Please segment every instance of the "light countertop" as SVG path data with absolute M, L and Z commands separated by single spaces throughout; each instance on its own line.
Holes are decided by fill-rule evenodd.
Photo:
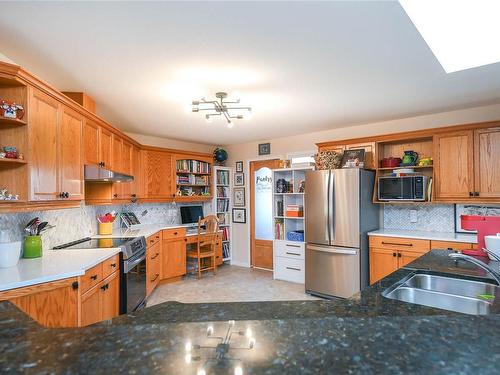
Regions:
M 119 248 L 108 248 L 105 249 L 63 250 L 44 250 L 42 257 L 31 259 L 21 259 L 17 265 L 13 267 L 0 269 L 0 291 L 29 286 L 83 275 L 87 269 L 89 269 L 121 251 Z
M 123 228 L 118 229 L 114 228 L 112 235 L 95 235 L 91 238 L 133 238 L 142 236 L 147 237 L 154 234 L 159 231 L 166 229 L 183 228 L 187 228 L 192 227 L 194 232 L 189 232 L 185 235 L 190 236 L 197 235 L 197 227 L 194 227 L 190 224 L 141 224 L 134 227 L 133 229 Z
M 446 241 L 468 243 L 477 243 L 477 236 L 474 234 L 459 233 L 451 232 L 442 232 L 420 231 L 407 230 L 387 229 L 379 229 L 368 233 L 369 236 L 375 236 L 392 237 L 405 238 L 420 239 L 442 241 Z

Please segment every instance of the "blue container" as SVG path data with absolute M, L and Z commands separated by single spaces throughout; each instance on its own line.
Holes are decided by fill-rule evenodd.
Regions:
M 292 241 L 304 242 L 304 232 L 303 230 L 300 230 L 296 231 L 291 231 L 287 232 L 287 240 Z

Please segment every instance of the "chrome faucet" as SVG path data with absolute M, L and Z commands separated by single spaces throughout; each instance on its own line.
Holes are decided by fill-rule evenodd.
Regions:
M 485 263 L 473 257 L 460 253 L 452 253 L 448 255 L 453 259 L 458 260 L 463 260 L 472 263 L 486 271 L 495 279 L 498 285 L 500 285 L 500 273 L 496 271 L 488 265 Z

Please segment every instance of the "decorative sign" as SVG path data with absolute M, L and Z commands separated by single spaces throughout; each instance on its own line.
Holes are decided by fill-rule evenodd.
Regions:
M 270 240 L 273 240 L 272 203 L 272 192 L 273 180 L 271 168 L 263 167 L 255 172 L 254 182 L 255 192 L 255 239 Z

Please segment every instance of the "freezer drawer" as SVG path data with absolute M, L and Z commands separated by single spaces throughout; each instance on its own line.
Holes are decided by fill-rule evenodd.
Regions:
M 275 259 L 276 262 L 274 266 L 274 278 L 276 279 L 298 283 L 304 284 L 304 260 L 298 259 L 294 259 L 276 256 Z
M 360 250 L 355 248 L 347 248 L 328 246 L 322 246 L 306 244 L 305 275 L 305 284 L 306 292 L 323 296 L 348 298 L 360 291 Z
M 305 244 L 300 242 L 289 241 L 275 240 L 274 245 L 274 252 L 275 256 L 277 256 L 303 260 L 305 257 Z

